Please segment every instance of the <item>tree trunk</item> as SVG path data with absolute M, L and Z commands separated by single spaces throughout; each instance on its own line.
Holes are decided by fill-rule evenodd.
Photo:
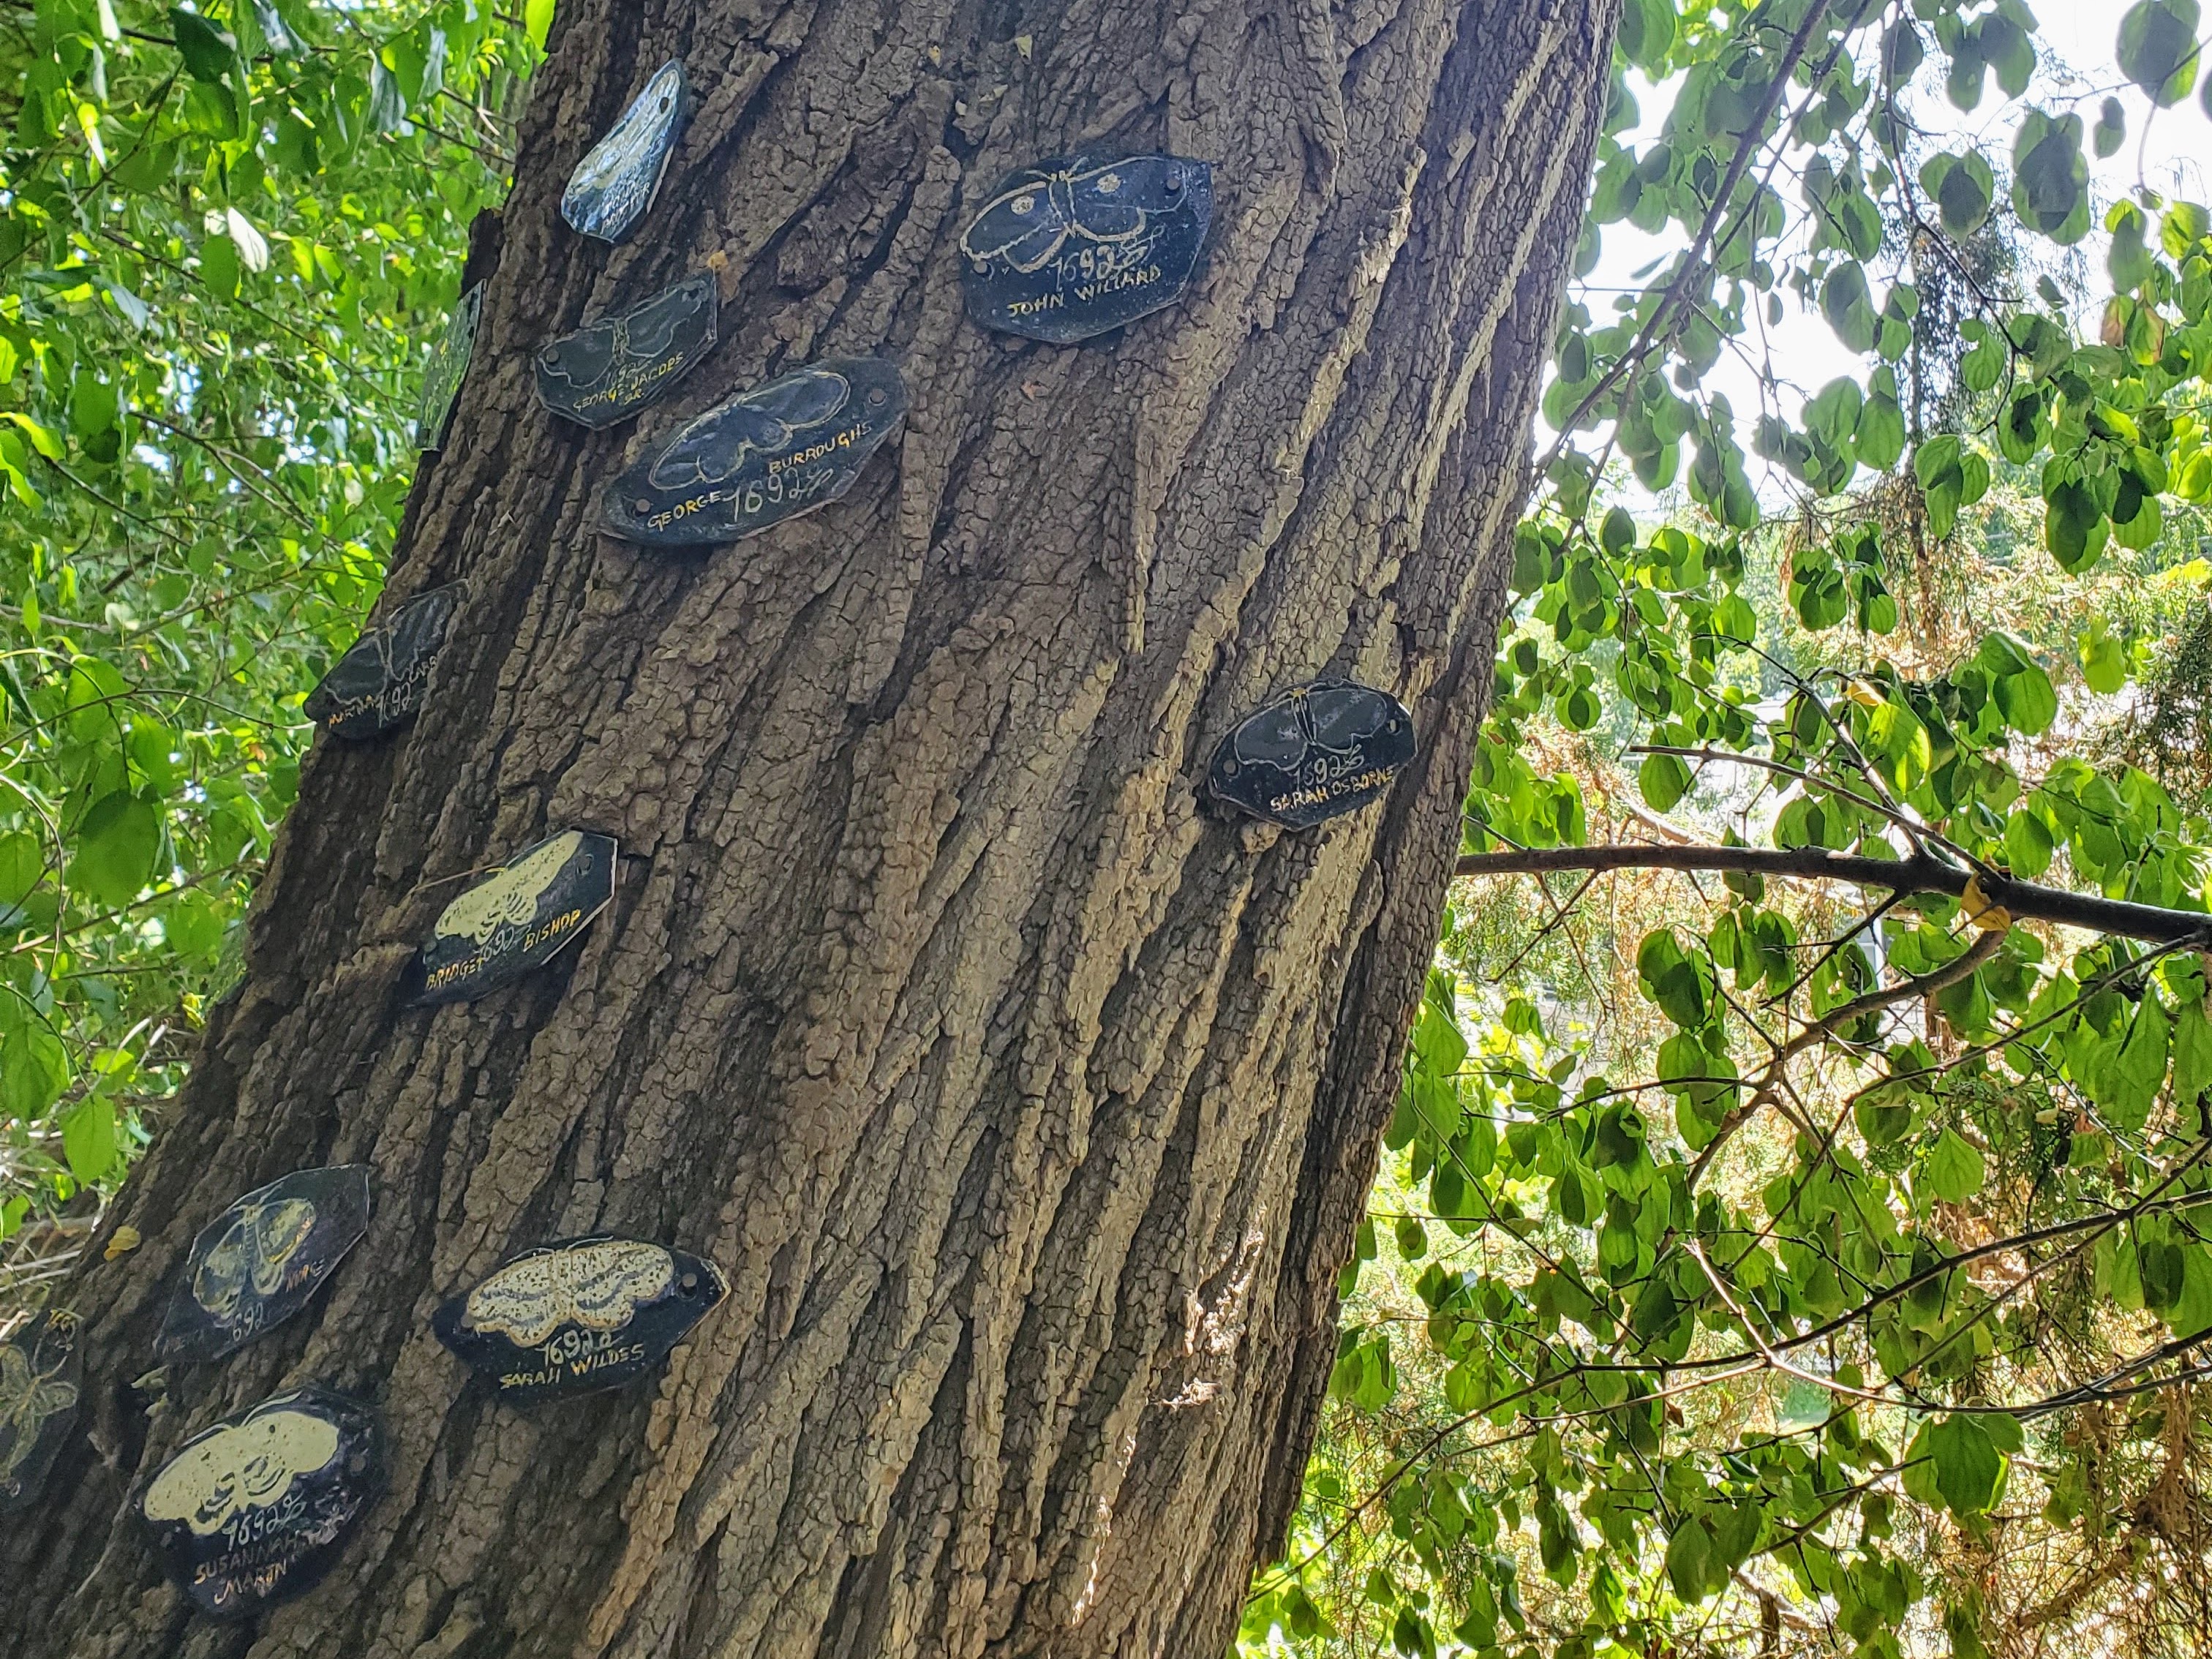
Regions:
M 1334 1352 L 1335 1276 L 1349 1255 L 1441 910 L 1528 465 L 1528 428 L 1603 103 L 1613 0 L 1061 0 L 566 1 L 525 123 L 516 191 L 471 262 L 489 282 L 480 340 L 447 446 L 417 477 L 386 603 L 453 580 L 470 585 L 417 725 L 380 745 L 317 744 L 252 917 L 246 980 L 216 1007 L 186 1094 L 114 1209 L 143 1244 L 77 1277 L 89 1405 L 40 1510 L 0 1530 L 0 1626 L 14 1655 L 539 1656 L 1221 1655 L 1255 1565 L 1280 1546 Z M 144 1480 L 191 1431 L 307 1380 L 376 1402 L 389 1427 L 392 1487 L 321 1587 L 244 1628 L 188 1615 L 132 1512 Z M 1217 163 L 1213 243 L 1182 303 L 1084 348 L 1029 345 L 963 320 L 955 238 L 1003 173 L 1077 144 L 1164 149 Z M 816 356 L 884 353 L 903 364 L 913 411 L 843 502 L 728 550 L 672 556 L 596 535 L 597 491 L 641 446 L 737 389 Z M 493 1403 L 431 1335 L 428 1312 L 520 1247 L 596 1230 L 665 1241 L 717 1261 L 732 1288 L 655 1382 L 526 1413 Z M 232 1357 L 133 1389 L 192 1234 L 236 1194 L 299 1166 L 374 1164 L 370 1233 L 307 1312 Z M 1213 744 L 1278 688 L 1331 670 L 1394 691 L 1415 710 L 1421 752 L 1382 804 L 1297 836 L 1209 816 L 1195 790 Z M 568 826 L 620 837 L 616 903 L 550 969 L 472 1004 L 401 1008 L 395 983 L 460 876 Z M 532 401 L 535 347 L 703 265 L 722 283 L 724 343 L 665 405 L 599 436 L 553 421 Z M 568 170 L 662 59 L 684 57 L 697 107 L 660 198 L 633 242 L 613 251 L 568 232 L 556 208 Z

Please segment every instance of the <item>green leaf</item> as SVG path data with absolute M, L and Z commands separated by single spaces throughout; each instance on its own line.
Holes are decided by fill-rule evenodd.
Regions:
M 221 82 L 237 58 L 237 43 L 233 36 L 196 12 L 175 5 L 170 9 L 169 15 L 175 43 L 189 73 L 199 82 Z
M 154 806 L 139 796 L 118 789 L 94 803 L 82 822 L 68 873 L 70 885 L 87 902 L 103 908 L 116 908 L 132 901 L 151 878 L 161 842 L 161 819 Z
M 112 1102 L 95 1092 L 64 1115 L 61 1121 L 65 1159 L 73 1176 L 81 1182 L 88 1186 L 104 1179 L 114 1170 L 120 1152 L 115 1109 Z
M 1680 757 L 1655 753 L 1645 757 L 1638 769 L 1638 787 L 1647 805 L 1656 811 L 1665 812 L 1674 807 L 1691 788 L 1692 776 L 1689 768 Z
M 2118 38 L 2118 60 L 2122 71 L 2157 105 L 2168 107 L 2185 98 L 2197 79 L 2198 48 L 2196 33 L 2199 14 L 2197 0 L 2139 0 L 2123 17 Z
M 1923 1174 L 1931 1192 L 1941 1200 L 1958 1204 L 1979 1191 L 1984 1181 L 1985 1167 L 1982 1154 L 1953 1130 L 1946 1129 L 1923 1164 Z
M 526 0 L 525 9 L 525 28 L 532 44 L 542 51 L 545 48 L 555 13 L 555 0 Z
M 17 998 L 9 995 L 0 1007 L 0 1115 L 25 1125 L 39 1121 L 67 1087 L 71 1075 L 66 1049 L 47 1021 L 26 1010 Z
M 1928 1425 L 1915 1442 L 1934 1459 L 1936 1489 L 1946 1506 L 1963 1518 L 1986 1515 L 1994 1505 L 2004 1470 L 2004 1461 L 1986 1429 L 1976 1417 L 1954 1414 Z
M 2070 113 L 2054 120 L 2040 111 L 2030 111 L 2015 137 L 2013 199 L 2024 225 L 2066 246 L 2080 240 L 2090 227 L 2087 164 L 2081 152 L 2082 121 Z

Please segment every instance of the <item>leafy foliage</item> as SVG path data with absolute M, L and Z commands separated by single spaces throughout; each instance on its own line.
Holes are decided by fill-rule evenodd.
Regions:
M 374 599 L 412 467 L 410 422 L 420 365 L 456 291 L 471 218 L 504 187 L 510 106 L 540 46 L 477 0 L 315 6 L 304 0 L 234 0 L 222 11 L 119 0 L 40 0 L 15 6 L 0 38 L 0 86 L 9 89 L 0 164 L 0 670 L 5 793 L 0 814 L 0 1235 L 114 1176 L 177 1085 L 191 1027 L 228 975 L 244 900 L 294 788 L 306 731 L 299 703 Z

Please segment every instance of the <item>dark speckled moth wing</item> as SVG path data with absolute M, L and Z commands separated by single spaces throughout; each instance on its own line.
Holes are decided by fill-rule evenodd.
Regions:
M 688 88 L 683 62 L 673 58 L 660 67 L 609 131 L 580 161 L 564 189 L 561 207 L 563 218 L 577 232 L 613 243 L 621 243 L 648 210 L 659 190 L 688 115 Z
M 365 631 L 325 676 L 305 701 L 305 713 L 333 736 L 362 740 L 378 737 L 413 720 L 422 706 L 430 670 L 465 589 L 459 583 L 428 591 L 396 607 L 382 622 Z
M 301 1311 L 363 1235 L 370 1212 L 370 1168 L 363 1164 L 297 1170 L 237 1200 L 197 1235 L 156 1343 L 156 1357 L 167 1364 L 220 1358 Z
M 1321 678 L 1291 690 L 1242 722 L 1218 746 L 1209 767 L 1206 788 L 1214 799 L 1245 813 L 1293 829 L 1305 829 L 1377 799 L 1416 752 L 1412 716 L 1403 705 L 1385 693 L 1338 678 Z
M 1054 343 L 1073 343 L 1123 325 L 1178 300 L 1197 266 L 1212 218 L 1211 169 L 1207 163 L 1164 155 L 1085 155 L 1048 159 L 1006 178 L 961 236 L 964 291 L 970 316 L 981 326 Z
M 460 297 L 425 371 L 416 422 L 416 442 L 420 451 L 436 451 L 443 447 L 454 402 L 469 367 L 480 321 L 484 285 L 479 281 Z
M 56 1459 L 76 1419 L 82 1402 L 83 1386 L 76 1318 L 67 1312 L 37 1313 L 0 1346 L 0 1515 L 27 1509 L 36 1501 Z
M 840 499 L 903 416 L 907 392 L 896 364 L 881 358 L 830 358 L 817 362 L 745 392 L 696 418 L 611 484 L 603 500 L 603 527 L 612 535 L 651 546 L 711 545 L 738 540 Z
M 548 410 L 597 430 L 624 420 L 664 395 L 714 348 L 718 335 L 719 294 L 714 276 L 703 272 L 686 278 L 626 312 L 599 320 L 541 349 L 534 363 L 538 396 Z
M 709 1261 L 656 1243 L 599 1235 L 561 1242 L 524 1252 L 506 1262 L 470 1291 L 447 1302 L 433 1314 L 433 1330 L 446 1346 L 489 1380 L 501 1399 L 526 1404 L 621 1386 L 653 1369 L 727 1291 L 721 1273 Z
M 571 944 L 613 896 L 617 847 L 612 836 L 573 830 L 555 835 L 517 854 L 511 861 L 479 880 L 447 906 L 409 974 L 405 994 L 417 1006 L 471 1000 L 544 965 Z
M 370 1407 L 319 1388 L 307 1387 L 273 1396 L 240 1414 L 219 1421 L 186 1442 L 147 1484 L 138 1506 L 168 1572 L 196 1607 L 217 1619 L 243 1619 L 308 1589 L 331 1569 L 382 1489 L 386 1477 L 382 1428 Z

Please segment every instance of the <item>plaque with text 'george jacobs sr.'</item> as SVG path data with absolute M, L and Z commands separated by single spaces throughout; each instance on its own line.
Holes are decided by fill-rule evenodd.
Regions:
M 465 589 L 459 583 L 424 592 L 395 608 L 383 622 L 366 630 L 324 677 L 305 701 L 305 713 L 333 736 L 353 739 L 374 738 L 413 720 L 422 704 L 429 673 Z
M 139 1506 L 170 1575 L 196 1606 L 216 1618 L 244 1618 L 307 1589 L 327 1572 L 384 1485 L 383 1437 L 374 1413 L 365 1404 L 310 1386 L 271 1397 L 243 1413 L 218 1422 L 185 1443 L 147 1486 Z
M 628 311 L 595 322 L 541 349 L 534 363 L 538 396 L 549 410 L 594 430 L 626 419 L 664 394 L 713 349 L 718 334 L 719 295 L 714 276 L 704 272 L 680 282 Z
M 366 1231 L 370 1207 L 370 1166 L 355 1164 L 296 1170 L 239 1199 L 197 1235 L 186 1263 L 184 1279 L 172 1300 L 155 1351 L 164 1363 L 221 1358 L 301 1310 Z
M 1164 155 L 1054 157 L 1009 175 L 961 235 L 965 296 L 970 317 L 985 327 L 1054 343 L 1073 343 L 1115 329 L 1174 302 L 1188 285 L 1201 252 L 1212 216 L 1211 169 L 1207 163 Z
M 412 969 L 407 994 L 416 1006 L 471 1000 L 546 963 L 571 944 L 613 896 L 617 847 L 612 836 L 570 830 L 538 842 L 478 882 L 447 906 Z
M 580 161 L 563 191 L 561 205 L 563 219 L 580 234 L 620 244 L 648 210 L 660 186 L 688 113 L 688 88 L 683 63 L 673 58 L 661 66 L 609 131 Z
M 725 1295 L 727 1287 L 719 1269 L 703 1259 L 653 1243 L 595 1235 L 548 1245 L 514 1256 L 471 1291 L 441 1305 L 433 1316 L 433 1330 L 451 1350 L 492 1382 L 501 1398 L 523 1405 L 620 1386 L 653 1369 Z
M 782 375 L 701 415 L 610 486 L 603 501 L 603 528 L 618 538 L 651 546 L 709 545 L 733 542 L 834 501 L 844 495 L 905 412 L 908 395 L 896 366 L 886 360 L 830 358 Z
M 1416 752 L 1412 716 L 1403 705 L 1382 692 L 1337 678 L 1325 678 L 1293 688 L 1238 725 L 1218 746 L 1209 769 L 1206 789 L 1216 799 L 1249 814 L 1293 829 L 1307 828 L 1364 805 L 1379 797 Z
M 36 1500 L 55 1460 L 77 1417 L 82 1400 L 82 1360 L 77 1346 L 77 1322 L 72 1314 L 51 1310 L 36 1314 L 0 1346 L 0 1515 L 26 1509 Z

